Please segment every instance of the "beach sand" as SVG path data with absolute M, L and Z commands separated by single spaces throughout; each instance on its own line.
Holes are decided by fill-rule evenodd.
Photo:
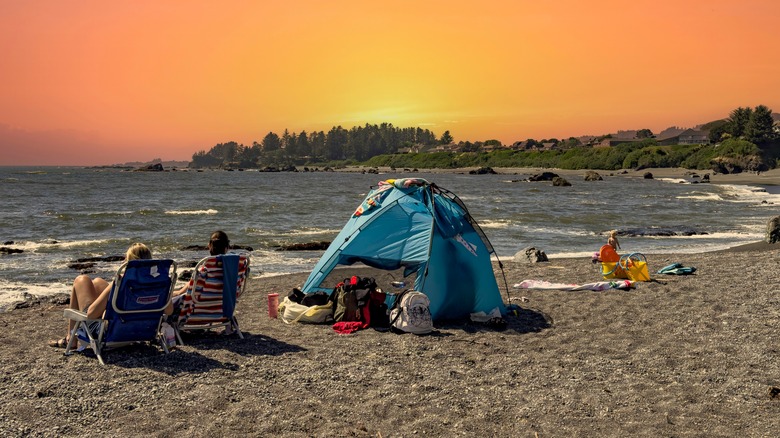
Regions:
M 597 267 L 588 259 L 557 259 L 537 264 L 503 260 L 510 301 L 522 307 L 518 315 L 507 315 L 508 329 L 499 331 L 464 321 L 438 323 L 434 334 L 421 336 L 381 333 L 370 329 L 346 336 L 338 335 L 327 325 L 289 325 L 268 317 L 266 295 L 274 291 L 283 295 L 304 282 L 307 273 L 252 279 L 237 308 L 245 338 L 185 335 L 185 345 L 165 356 L 157 347 L 139 346 L 108 352 L 106 366 L 100 366 L 94 356 L 82 354 L 65 357 L 60 350 L 46 346 L 46 340 L 63 336 L 63 304 L 40 303 L 0 314 L 1 342 L 0 429 L 1 436 L 181 436 L 413 436 L 776 436 L 780 427 L 780 299 L 777 295 L 779 246 L 760 242 L 723 251 L 699 254 L 647 255 L 651 272 L 675 261 L 698 269 L 694 276 L 658 276 L 630 291 L 580 292 L 516 289 L 512 285 L 526 279 L 582 284 L 601 280 Z M 710 175 L 712 183 L 780 185 L 780 168 L 759 174 Z M 687 178 L 686 169 L 647 169 L 623 172 L 597 171 L 604 177 L 641 177 L 649 171 L 657 178 Z M 549 169 L 495 169 L 502 174 L 527 175 L 549 170 L 576 182 L 586 171 Z M 391 277 L 372 269 L 346 268 L 343 275 L 373 275 L 388 290 Z M 496 264 L 498 283 L 504 290 L 504 277 Z
M 106 367 L 84 353 L 68 357 L 45 343 L 64 332 L 63 305 L 42 304 L 0 313 L 1 341 L 0 436 L 355 436 L 359 437 L 454 436 L 550 437 L 558 436 L 777 436 L 780 429 L 780 307 L 778 258 L 780 246 L 758 243 L 741 248 L 705 254 L 647 255 L 651 272 L 675 261 L 699 268 L 693 276 L 656 276 L 631 291 L 577 292 L 515 289 L 512 285 L 526 279 L 571 283 L 600 281 L 599 268 L 588 259 L 558 259 L 536 264 L 504 260 L 509 299 L 523 310 L 507 317 L 508 328 L 502 332 L 467 322 L 438 323 L 434 334 L 423 336 L 382 333 L 369 329 L 345 336 L 336 334 L 328 325 L 288 325 L 267 315 L 267 293 L 285 294 L 305 280 L 306 274 L 253 279 L 238 306 L 240 325 L 246 337 L 187 336 L 184 346 L 167 355 L 153 347 L 134 347 L 108 352 Z M 344 276 L 370 274 L 389 290 L 389 278 L 369 269 L 347 268 Z M 505 281 L 496 265 L 500 286 Z

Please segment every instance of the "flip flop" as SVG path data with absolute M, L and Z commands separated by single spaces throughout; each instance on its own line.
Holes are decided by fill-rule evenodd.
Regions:
M 60 338 L 62 339 L 54 340 L 49 340 L 48 342 L 48 346 L 55 348 L 66 348 L 69 341 L 65 338 Z

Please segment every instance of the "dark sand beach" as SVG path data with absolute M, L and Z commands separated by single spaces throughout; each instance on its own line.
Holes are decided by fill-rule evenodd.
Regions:
M 328 325 L 289 325 L 267 316 L 267 293 L 285 293 L 304 282 L 305 273 L 252 280 L 237 310 L 246 339 L 211 336 L 185 336 L 185 346 L 166 355 L 156 348 L 140 346 L 110 352 L 104 367 L 93 356 L 78 354 L 68 357 L 45 343 L 63 333 L 62 305 L 44 304 L 0 313 L 1 339 L 0 435 L 5 436 L 334 436 L 383 437 L 406 436 L 776 436 L 780 427 L 780 352 L 777 341 L 780 332 L 779 247 L 758 243 L 745 248 L 705 254 L 647 255 L 651 272 L 674 261 L 699 268 L 694 276 L 653 276 L 654 280 L 629 291 L 579 292 L 514 289 L 512 285 L 526 279 L 573 283 L 600 281 L 599 269 L 588 259 L 565 259 L 535 264 L 504 260 L 511 301 L 521 306 L 520 314 L 507 316 L 508 328 L 502 332 L 468 322 L 438 323 L 434 334 L 423 336 L 382 333 L 369 329 L 345 336 L 336 334 Z M 355 268 L 343 273 L 376 276 L 380 286 L 391 280 L 373 271 Z
M 45 341 L 63 336 L 65 304 L 44 302 L 0 313 L 1 342 L 0 429 L 1 436 L 323 436 L 391 437 L 408 436 L 777 436 L 780 429 L 780 299 L 778 295 L 780 246 L 759 242 L 723 251 L 697 254 L 647 255 L 651 272 L 676 261 L 699 269 L 691 276 L 657 276 L 629 291 L 578 292 L 516 289 L 511 285 L 529 279 L 582 284 L 601 280 L 598 267 L 588 259 L 558 259 L 536 264 L 503 259 L 510 301 L 522 307 L 518 315 L 507 315 L 508 329 L 499 331 L 463 320 L 437 324 L 435 333 L 425 336 L 380 333 L 370 329 L 346 336 L 337 334 L 327 325 L 289 325 L 267 316 L 267 293 L 285 294 L 303 283 L 307 273 L 252 279 L 237 308 L 245 339 L 212 335 L 184 336 L 186 345 L 165 356 L 157 347 L 139 346 L 109 352 L 104 367 L 89 353 L 65 357 L 62 350 L 49 347 Z M 759 175 L 712 175 L 712 183 L 780 184 L 780 169 Z M 391 279 L 387 274 L 363 268 L 345 268 L 343 275 L 373 275 L 388 290 Z M 657 177 L 685 177 L 684 169 L 648 169 Z M 562 176 L 577 178 L 585 171 L 561 171 Z M 528 173 L 535 169 L 501 169 L 502 173 Z M 613 176 L 642 177 L 643 171 L 631 171 Z M 501 289 L 505 279 L 494 264 Z M 262 259 L 252 263 L 262 269 Z

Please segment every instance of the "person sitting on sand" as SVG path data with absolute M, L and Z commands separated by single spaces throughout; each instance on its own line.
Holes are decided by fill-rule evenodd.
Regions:
M 106 309 L 109 294 L 112 287 L 112 282 L 108 282 L 101 278 L 91 278 L 87 275 L 82 274 L 75 278 L 72 288 L 70 298 L 70 308 L 76 310 L 80 310 L 86 313 L 89 319 L 101 319 Z M 131 260 L 144 259 L 151 259 L 152 255 L 151 251 L 144 243 L 134 243 L 128 249 L 125 256 L 125 263 Z M 49 340 L 48 345 L 53 347 L 64 348 L 67 346 L 75 321 L 70 320 L 68 324 L 68 330 L 65 337 L 57 340 Z
M 616 251 L 621 248 L 618 240 L 617 237 L 617 231 L 612 229 L 609 233 L 608 244 Z
M 230 246 L 230 242 L 227 235 L 224 231 L 218 230 L 211 234 L 207 247 L 208 251 L 211 256 L 226 254 Z M 194 282 L 195 273 L 192 280 L 184 286 L 178 290 L 174 291 L 172 301 L 166 309 L 166 314 L 170 315 L 176 310 L 178 311 L 183 297 Z

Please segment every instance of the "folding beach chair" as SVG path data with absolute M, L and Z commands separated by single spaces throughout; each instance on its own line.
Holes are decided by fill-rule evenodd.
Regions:
M 210 256 L 203 259 L 195 266 L 192 279 L 184 296 L 178 313 L 171 321 L 176 333 L 176 337 L 179 344 L 183 345 L 179 331 L 208 330 L 223 327 L 229 332 L 235 332 L 243 339 L 235 313 L 236 302 L 243 292 L 250 269 L 250 259 L 247 255 L 231 254 L 224 255 Z
M 86 313 L 78 310 L 66 309 L 63 316 L 75 322 L 65 354 L 69 355 L 78 342 L 88 345 L 95 353 L 100 363 L 105 364 L 103 354 L 105 350 L 140 342 L 159 342 L 167 354 L 168 350 L 164 337 L 159 333 L 164 316 L 164 311 L 170 300 L 177 277 L 175 261 L 168 259 L 148 260 L 147 259 L 129 261 L 120 266 L 113 281 L 103 319 L 89 319 Z

